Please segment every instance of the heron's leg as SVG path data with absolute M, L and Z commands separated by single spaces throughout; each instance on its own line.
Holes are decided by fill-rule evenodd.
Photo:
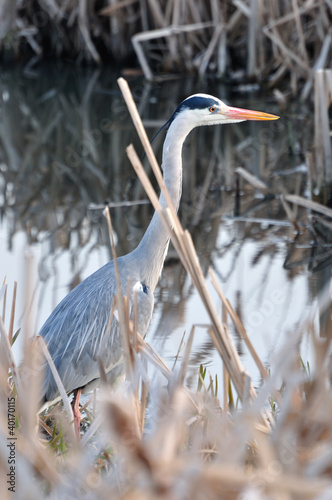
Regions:
M 80 437 L 80 428 L 81 414 L 79 409 L 79 405 L 81 393 L 82 389 L 80 388 L 76 390 L 74 394 L 74 398 L 72 403 L 74 419 L 74 425 L 75 431 L 79 439 Z

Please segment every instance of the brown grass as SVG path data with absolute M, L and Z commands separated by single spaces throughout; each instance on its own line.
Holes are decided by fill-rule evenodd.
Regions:
M 332 494 L 331 470 L 332 422 L 331 417 L 332 403 L 330 359 L 332 334 L 329 329 L 323 339 L 315 329 L 316 317 L 330 306 L 330 291 L 324 292 L 275 356 L 269 373 L 264 372 L 264 383 L 257 393 L 252 386 L 250 376 L 242 367 L 230 336 L 228 321 L 232 320 L 245 339 L 246 333 L 239 318 L 220 291 L 223 312 L 221 321 L 209 296 L 189 233 L 184 232 L 171 206 L 162 217 L 169 230 L 174 244 L 184 265 L 199 293 L 210 318 L 209 331 L 220 355 L 220 380 L 224 375 L 223 405 L 219 401 L 214 381 L 201 371 L 199 389 L 191 392 L 184 384 L 193 331 L 186 344 L 186 353 L 172 372 L 129 322 L 124 298 L 123 328 L 128 376 L 127 382 L 115 390 L 105 385 L 99 392 L 96 412 L 87 409 L 87 429 L 79 443 L 72 434 L 70 422 L 62 410 L 51 417 L 43 416 L 43 429 L 52 434 L 48 440 L 37 434 L 34 419 L 38 373 L 35 367 L 35 355 L 38 345 L 26 344 L 22 366 L 18 373 L 5 323 L 0 319 L 1 348 L 0 383 L 1 410 L 0 419 L 0 484 L 2 498 L 65 498 L 180 499 L 184 498 L 233 499 L 246 498 L 273 499 L 330 499 Z M 299 358 L 299 346 L 303 335 L 310 335 L 313 344 L 314 364 L 309 367 Z M 15 439 L 15 497 L 8 489 L 10 449 L 7 445 Z M 140 176 L 149 195 L 158 209 L 158 200 L 142 172 Z M 158 369 L 165 380 L 164 384 L 157 383 L 149 376 L 152 366 Z M 263 367 L 254 349 L 254 339 L 246 339 L 257 365 Z M 142 169 L 131 146 L 128 151 L 138 173 Z M 17 424 L 13 427 L 9 415 L 14 415 Z M 237 410 L 233 407 L 238 397 L 241 402 Z M 5 283 L 0 291 L 2 299 L 6 288 Z M 7 364 L 12 372 L 8 383 Z M 149 148 L 141 129 L 144 146 Z M 212 274 L 214 285 L 220 287 Z M 131 112 L 136 115 L 135 107 L 131 106 Z M 141 128 L 137 115 L 136 127 Z

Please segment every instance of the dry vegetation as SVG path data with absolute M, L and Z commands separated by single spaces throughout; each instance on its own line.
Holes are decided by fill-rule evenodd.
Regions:
M 130 67 L 139 63 L 147 79 L 152 79 L 191 72 L 203 75 L 214 75 L 240 81 L 247 79 L 265 83 L 277 91 L 280 98 L 300 92 L 303 99 L 312 96 L 314 74 L 317 70 L 331 67 L 331 28 L 332 6 L 330 1 L 314 0 L 286 0 L 282 1 L 266 0 L 194 0 L 173 1 L 141 0 L 129 0 L 114 2 L 87 0 L 82 1 L 36 0 L 6 0 L 1 3 L 0 18 L 0 43 L 3 57 L 11 59 L 29 57 L 33 63 L 45 56 L 67 57 L 80 61 L 111 62 Z M 133 48 L 137 57 L 135 62 Z
M 0 290 L 3 312 L 0 321 L 0 484 L 1 498 L 35 499 L 48 498 L 196 499 L 295 500 L 309 499 L 328 500 L 332 499 L 332 434 L 331 347 L 332 327 L 328 319 L 323 330 L 319 331 L 318 316 L 330 317 L 330 290 L 323 293 L 274 358 L 269 371 L 263 365 L 237 314 L 224 296 L 214 274 L 204 277 L 189 233 L 183 230 L 171 206 L 167 213 L 161 215 L 171 234 L 173 244 L 208 313 L 211 341 L 220 356 L 220 372 L 208 374 L 204 367 L 197 367 L 197 390 L 189 390 L 185 382 L 195 328 L 187 337 L 182 357 L 171 371 L 128 321 L 126 302 L 118 298 L 128 379 L 116 390 L 106 386 L 86 404 L 81 441 L 77 442 L 73 432 L 71 408 L 68 402 L 40 416 L 38 431 L 36 425 L 36 405 L 39 383 L 35 368 L 37 350 L 46 350 L 38 339 L 34 345 L 24 340 L 22 371 L 18 371 L 11 347 L 20 332 L 14 332 L 15 296 L 12 301 L 12 316 L 5 319 L 6 284 Z M 306 163 L 314 186 L 331 182 L 331 142 L 328 109 L 331 103 L 331 29 L 332 5 L 330 1 L 216 0 L 185 0 L 181 1 L 133 0 L 114 1 L 4 0 L 0 7 L 0 39 L 2 58 L 6 60 L 24 60 L 28 72 L 38 60 L 48 56 L 74 59 L 79 62 L 110 63 L 131 68 L 138 65 L 148 81 L 190 73 L 237 81 L 256 81 L 272 88 L 282 107 L 287 98 L 296 95 L 315 101 L 314 148 L 306 149 Z M 67 128 L 71 135 L 65 144 L 74 151 L 86 131 L 95 129 L 86 110 L 59 93 L 53 103 L 54 109 L 45 106 L 46 117 L 31 119 L 35 109 L 20 108 L 31 125 L 27 147 L 16 143 L 14 130 L 23 124 L 19 119 L 0 127 L 0 135 L 4 150 L 4 162 L 9 165 L 8 178 L 18 190 L 17 177 L 34 178 L 34 190 L 28 200 L 24 190 L 14 193 L 24 221 L 27 206 L 34 206 L 33 227 L 48 227 L 49 208 L 48 199 L 53 197 L 53 175 L 69 179 L 77 188 L 70 197 L 54 192 L 55 199 L 66 199 L 64 218 L 69 226 L 69 207 L 78 197 L 85 205 L 92 199 L 102 199 L 102 187 L 113 177 L 107 166 L 98 171 L 100 150 L 94 145 L 79 158 L 85 169 L 78 168 L 59 153 L 51 168 L 44 169 L 44 145 L 54 140 L 54 148 L 58 153 L 63 132 Z M 299 222 L 298 206 L 316 214 L 305 222 L 315 232 L 317 225 L 323 229 L 316 239 L 323 238 L 330 230 L 331 211 L 299 196 L 302 177 L 289 194 L 280 178 L 265 183 L 238 167 L 237 174 L 257 190 L 269 195 L 277 183 L 277 199 L 297 231 Z M 250 373 L 244 370 L 230 334 L 232 328 L 244 341 L 261 374 L 262 384 L 258 389 L 253 387 Z M 230 137 L 226 135 L 226 146 L 220 162 L 248 166 L 247 141 L 240 135 L 236 151 L 229 147 Z M 128 154 L 155 208 L 159 211 L 158 200 L 131 146 Z M 272 153 L 282 164 L 282 153 L 264 141 L 259 145 L 258 162 L 268 179 L 267 159 Z M 299 347 L 304 335 L 311 336 L 315 362 L 310 366 L 300 358 Z M 158 177 L 158 169 L 132 102 L 130 108 L 153 169 Z M 120 168 L 120 138 L 114 134 L 112 162 Z M 216 307 L 209 295 L 205 279 L 210 279 L 218 292 L 221 302 Z M 10 462 L 12 450 L 15 458 L 14 493 L 10 491 Z M 63 129 L 61 123 L 62 110 L 72 105 L 72 117 Z M 292 270 L 300 262 L 290 254 L 286 256 L 285 266 Z M 214 176 L 214 163 L 209 162 L 206 186 L 207 191 Z M 76 212 L 76 228 L 82 224 L 84 207 Z M 82 91 L 82 102 L 86 102 L 94 82 Z M 205 208 L 197 197 L 197 220 Z M 122 140 L 126 142 L 130 132 L 122 126 Z M 318 259 L 318 266 L 325 265 L 327 250 L 324 245 L 324 262 Z M 25 332 L 29 333 L 29 319 L 27 315 Z M 46 186 L 47 197 L 39 196 Z M 106 122 L 113 129 L 119 124 Z
M 311 323 L 316 312 L 312 310 L 275 358 L 272 370 L 257 394 L 250 391 L 250 375 L 238 369 L 236 373 L 243 382 L 243 394 L 236 393 L 229 384 L 227 370 L 223 370 L 225 391 L 221 404 L 216 398 L 216 381 L 203 370 L 197 373 L 198 385 L 197 392 L 191 392 L 183 386 L 192 337 L 187 340 L 185 356 L 172 373 L 126 321 L 124 343 L 127 355 L 128 381 L 114 392 L 108 387 L 99 392 L 96 412 L 88 405 L 85 421 L 86 430 L 80 442 L 76 440 L 66 412 L 53 410 L 52 415 L 41 417 L 43 436 L 36 436 L 35 415 L 36 382 L 33 371 L 27 379 L 21 380 L 15 368 L 5 330 L 1 321 L 2 351 L 2 368 L 8 360 L 16 386 L 12 392 L 6 381 L 5 370 L 1 371 L 1 483 L 2 498 L 34 499 L 45 498 L 105 498 L 230 499 L 330 499 L 332 492 L 331 469 L 332 426 L 331 422 L 332 398 L 329 348 L 331 339 L 318 339 Z M 314 339 L 315 366 L 303 366 L 299 357 L 298 345 L 306 332 Z M 14 482 L 16 493 L 13 497 L 7 488 L 8 459 L 10 453 L 8 437 L 15 438 L 16 473 Z M 233 349 L 226 322 L 217 331 L 211 322 L 211 331 L 219 344 L 226 335 L 231 353 Z M 7 408 L 16 408 L 9 413 L 16 416 L 16 427 L 10 437 Z M 151 381 L 151 367 L 156 367 L 164 377 L 161 384 Z M 25 351 L 24 369 L 33 368 L 32 351 Z M 231 307 L 223 298 L 225 319 Z M 326 296 L 318 306 L 322 310 L 328 305 Z M 231 313 L 238 329 L 241 324 L 238 318 Z M 239 397 L 238 408 L 233 407 Z M 13 397 L 15 402 L 8 406 Z
M 4 499 L 11 498 L 7 478 L 11 450 L 7 444 L 17 438 L 13 446 L 16 462 L 15 499 L 61 498 L 104 499 L 108 498 L 223 499 L 291 500 L 310 499 L 329 500 L 332 496 L 332 456 L 331 325 L 329 321 L 324 332 L 317 331 L 317 317 L 330 309 L 329 286 L 275 356 L 269 372 L 263 366 L 239 318 L 223 294 L 213 273 L 209 276 L 220 297 L 221 318 L 211 298 L 189 233 L 183 230 L 173 208 L 169 206 L 166 213 L 161 213 L 162 220 L 170 232 L 173 244 L 208 313 L 211 339 L 220 356 L 220 373 L 208 374 L 204 368 L 197 370 L 197 390 L 190 391 L 185 383 L 194 329 L 187 338 L 182 357 L 171 371 L 142 338 L 129 321 L 125 301 L 119 292 L 117 300 L 128 380 L 115 391 L 106 386 L 98 392 L 98 400 L 86 405 L 85 431 L 80 442 L 75 439 L 71 422 L 71 410 L 66 398 L 64 409 L 56 409 L 40 418 L 41 431 L 37 434 L 35 415 L 38 386 L 38 377 L 35 370 L 36 352 L 44 347 L 40 341 L 24 343 L 23 378 L 17 369 L 11 347 L 16 338 L 13 331 L 15 298 L 10 319 L 0 319 L 1 348 L 0 388 L 1 392 L 0 443 L 1 492 Z M 253 386 L 250 375 L 243 368 L 229 332 L 231 322 L 245 342 L 262 376 L 262 385 L 257 391 Z M 158 168 L 138 114 L 123 80 L 121 86 L 135 124 L 160 187 L 164 189 Z M 159 211 L 158 199 L 131 145 L 127 153 L 155 209 Z M 309 366 L 298 354 L 303 335 L 311 336 L 315 362 Z M 0 291 L 0 300 L 5 301 L 6 285 Z M 258 182 L 253 178 L 247 178 L 250 183 Z M 11 375 L 8 382 L 8 365 Z M 261 184 L 255 188 L 265 189 Z

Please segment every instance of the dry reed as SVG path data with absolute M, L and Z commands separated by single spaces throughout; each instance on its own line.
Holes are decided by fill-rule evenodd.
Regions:
M 171 371 L 153 350 L 140 336 L 126 314 L 124 298 L 123 323 L 123 339 L 128 350 L 127 369 L 132 376 L 117 390 L 112 391 L 107 385 L 99 391 L 97 414 L 89 417 L 89 427 L 79 444 L 71 438 L 69 422 L 62 412 L 54 418 L 52 440 L 47 444 L 31 427 L 31 414 L 34 410 L 22 389 L 25 370 L 30 367 L 29 382 L 35 387 L 38 377 L 30 351 L 26 349 L 20 374 L 17 370 L 10 340 L 4 322 L 0 321 L 1 345 L 0 395 L 1 399 L 0 428 L 0 485 L 3 499 L 79 498 L 166 499 L 202 498 L 215 499 L 311 499 L 328 500 L 332 495 L 331 469 L 332 424 L 331 420 L 332 402 L 330 360 L 331 332 L 321 339 L 314 327 L 315 318 L 330 306 L 330 294 L 328 289 L 304 317 L 301 323 L 275 355 L 269 375 L 265 370 L 237 315 L 219 290 L 223 309 L 222 322 L 215 317 L 215 307 L 206 291 L 205 284 L 190 237 L 183 230 L 171 206 L 165 213 L 160 212 L 180 256 L 210 315 L 212 336 L 221 355 L 224 377 L 223 406 L 201 372 L 199 392 L 190 391 L 184 384 L 194 329 L 188 340 L 185 353 L 178 369 Z M 251 353 L 263 376 L 264 382 L 257 393 L 251 389 L 250 375 L 241 367 L 229 333 L 228 320 L 232 321 L 247 343 Z M 305 333 L 312 338 L 315 362 L 308 371 L 301 365 L 298 346 Z M 158 200 L 143 172 L 132 147 L 127 150 L 151 198 L 158 209 Z M 242 408 L 230 410 L 234 403 L 234 396 L 228 379 L 229 375 L 242 401 Z M 165 383 L 161 384 L 151 377 L 152 364 L 163 375 Z M 136 125 L 150 154 L 138 116 Z M 5 283 L 0 291 L 2 301 L 6 290 Z M 11 325 L 15 309 L 15 295 L 12 306 Z M 12 376 L 7 381 L 7 362 Z M 42 428 L 48 429 L 45 415 Z M 212 278 L 217 289 L 218 285 L 212 273 Z M 131 105 L 134 116 L 137 108 Z
M 330 26 L 332 6 L 330 2 L 291 0 L 277 3 L 271 0 L 228 0 L 224 2 L 201 0 L 185 0 L 181 2 L 128 0 L 117 2 L 86 0 L 79 2 L 60 2 L 56 0 L 41 1 L 37 4 L 31 0 L 23 0 L 17 3 L 6 0 L 1 7 L 0 47 L 3 57 L 13 59 L 23 55 L 31 58 L 29 69 L 43 56 L 70 57 L 78 61 L 87 60 L 99 64 L 102 60 L 135 66 L 134 51 L 138 62 L 146 78 L 150 80 L 182 74 L 195 73 L 201 76 L 209 74 L 237 81 L 247 79 L 264 82 L 277 91 L 277 95 L 281 100 L 301 92 L 301 98 L 306 99 L 313 94 L 315 71 L 331 67 L 331 37 Z
M 314 157 L 315 163 L 315 170 L 314 181 L 320 190 L 323 186 L 327 186 L 330 191 L 332 183 L 332 145 L 331 132 L 329 120 L 329 111 L 332 101 L 332 69 L 328 70 L 319 70 L 315 72 L 314 98 L 315 110 L 315 116 L 314 120 L 315 124 Z M 327 202 L 330 200 L 323 200 Z

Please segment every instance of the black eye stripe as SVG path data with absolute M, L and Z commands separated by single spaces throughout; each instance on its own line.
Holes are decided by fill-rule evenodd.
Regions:
M 216 107 L 219 103 L 214 99 L 201 96 L 194 96 L 187 99 L 180 104 L 178 108 L 179 111 L 186 108 L 191 109 L 203 109 L 212 107 Z

